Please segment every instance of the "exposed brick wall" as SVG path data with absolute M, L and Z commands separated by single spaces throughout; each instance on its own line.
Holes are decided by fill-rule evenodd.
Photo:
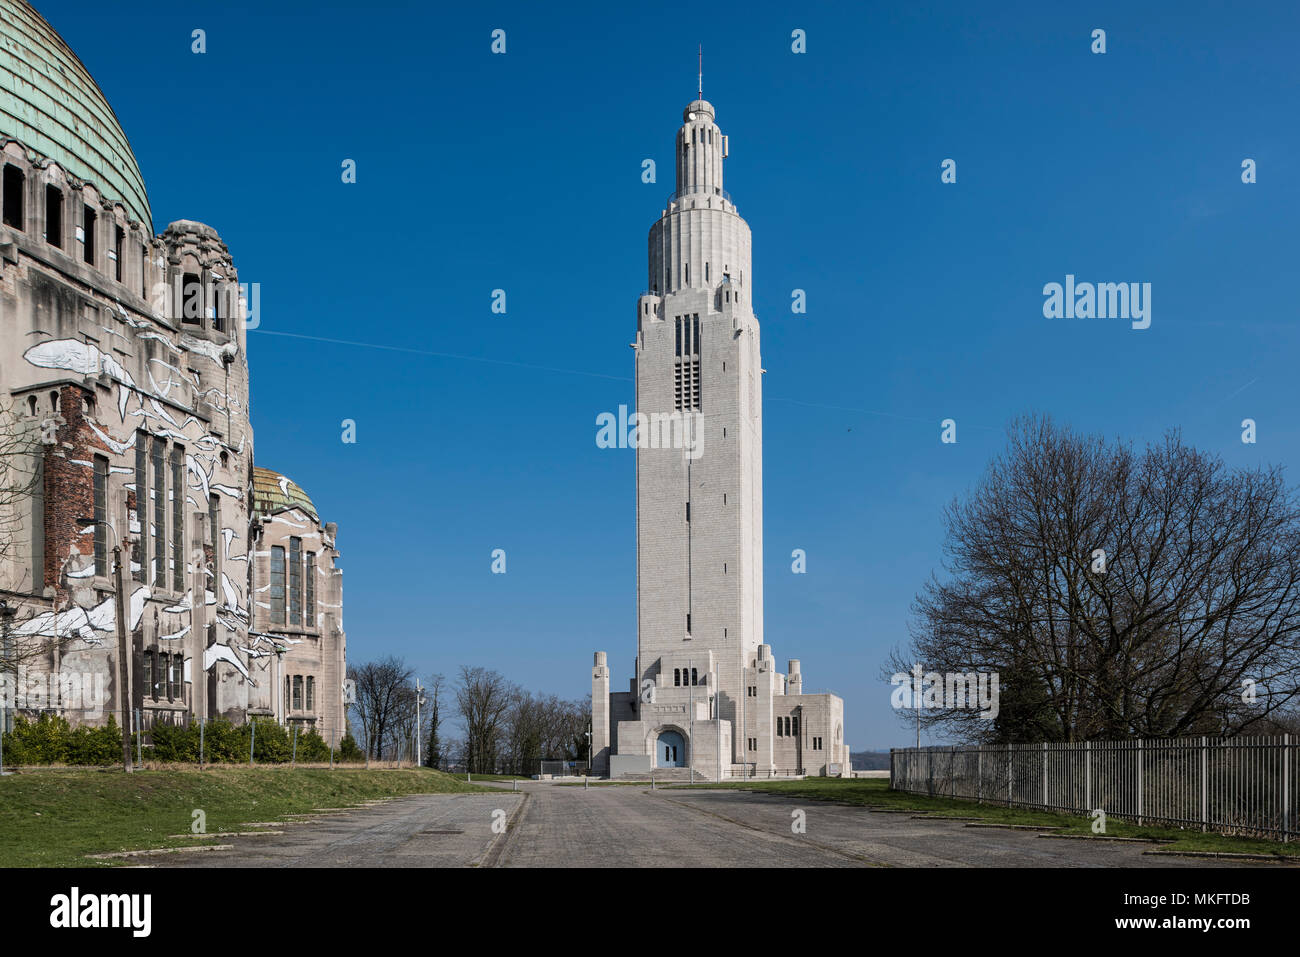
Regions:
M 72 384 L 59 387 L 59 413 L 63 422 L 57 430 L 58 443 L 45 447 L 43 479 L 45 511 L 44 524 L 45 545 L 44 562 L 44 584 L 58 587 L 63 564 L 74 545 L 83 556 L 93 555 L 94 534 L 80 534 L 94 514 L 93 469 L 76 461 L 92 461 L 95 454 L 108 456 L 110 465 L 116 464 L 114 455 L 88 427 L 83 408 L 83 391 Z M 113 498 L 110 491 L 108 502 L 109 516 L 112 521 Z

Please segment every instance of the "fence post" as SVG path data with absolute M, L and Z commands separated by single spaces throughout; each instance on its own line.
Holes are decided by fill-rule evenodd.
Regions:
M 1048 764 L 1047 755 L 1048 747 L 1047 742 L 1043 742 L 1043 792 L 1042 805 L 1045 809 L 1048 805 Z
M 1012 789 L 1012 745 L 1008 742 L 1007 749 L 1007 806 L 1011 807 Z
M 1143 800 L 1144 796 L 1143 773 L 1143 739 L 1139 738 L 1137 744 L 1137 822 L 1140 827 L 1143 822 Z
M 1090 742 L 1085 741 L 1085 810 L 1089 811 L 1093 810 L 1091 796 L 1091 773 L 1090 750 Z
M 1291 822 L 1290 809 L 1289 779 L 1290 773 L 1290 734 L 1283 734 L 1282 791 L 1283 831 L 1283 842 L 1289 842 L 1290 826 Z
M 1201 802 L 1202 832 L 1208 831 L 1208 739 L 1205 735 L 1201 737 Z
M 978 747 L 977 756 L 977 803 L 982 804 L 982 745 Z
M 205 720 L 201 718 L 200 725 L 200 747 L 199 762 L 200 770 L 202 770 L 204 765 L 205 735 Z
M 952 746 L 950 752 L 950 796 L 955 800 L 955 757 L 957 749 L 956 746 Z

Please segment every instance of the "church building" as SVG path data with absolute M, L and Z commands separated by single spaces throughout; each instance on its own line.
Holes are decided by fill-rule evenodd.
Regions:
M 257 299 L 256 284 L 241 282 L 230 251 L 212 226 L 180 219 L 156 233 L 144 180 L 123 128 L 90 73 L 49 23 L 24 0 L 0 0 L 0 622 L 1 725 L 53 712 L 76 724 L 103 725 L 111 715 L 143 728 L 223 718 L 239 723 L 258 715 L 317 728 L 327 740 L 342 738 L 345 651 L 335 525 L 322 522 L 310 498 L 288 477 L 255 467 L 247 334 Z

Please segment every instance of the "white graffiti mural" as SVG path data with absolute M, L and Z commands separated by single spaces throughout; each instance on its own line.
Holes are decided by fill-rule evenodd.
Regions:
M 228 389 L 203 389 L 198 373 L 183 368 L 185 354 L 193 353 L 220 363 L 222 346 L 184 333 L 179 346 L 147 322 L 130 317 L 119 304 L 119 315 L 134 329 L 137 339 L 160 342 L 171 358 L 149 358 L 144 362 L 146 383 L 139 383 L 117 359 L 92 344 L 68 338 L 48 340 L 28 348 L 23 355 L 30 364 L 45 369 L 62 370 L 89 377 L 106 376 L 115 382 L 117 412 L 123 435 L 87 418 L 86 425 L 104 446 L 120 456 L 133 451 L 140 431 L 183 444 L 186 499 L 197 509 L 206 509 L 210 496 L 216 494 L 242 504 L 244 490 L 215 480 L 224 442 L 210 433 L 195 415 L 179 413 L 192 402 L 205 401 L 220 412 L 243 417 L 244 402 Z M 212 591 L 205 589 L 203 600 L 225 636 L 205 651 L 204 670 L 226 660 L 247 679 L 249 673 L 231 644 L 247 632 L 251 618 L 246 580 L 222 572 Z M 115 609 L 111 598 L 89 609 L 76 607 L 39 616 L 15 628 L 15 634 L 75 637 L 98 646 L 115 628 Z M 222 527 L 222 562 L 248 564 L 248 555 L 233 552 L 233 546 L 244 537 L 235 527 Z M 151 591 L 142 585 L 131 593 L 130 630 L 138 627 Z M 178 621 L 159 628 L 171 630 L 158 636 L 160 641 L 177 641 L 191 633 L 191 623 Z M 194 604 L 191 590 L 182 599 L 161 609 L 164 615 L 188 616 Z M 132 533 L 144 534 L 138 508 L 131 520 Z M 239 430 L 236 456 L 242 458 L 247 435 Z M 69 578 L 85 578 L 93 574 L 93 568 L 69 572 Z M 113 467 L 113 474 L 132 474 L 132 468 Z M 77 464 L 93 468 L 92 462 L 77 460 Z M 132 572 L 139 571 L 139 564 L 132 562 Z
M 73 606 L 58 612 L 50 611 L 13 626 L 11 633 L 16 638 L 78 638 L 91 645 L 101 646 L 107 638 L 114 638 L 116 626 L 115 597 L 111 596 L 90 609 Z M 130 594 L 127 619 L 131 631 L 138 627 L 150 594 L 149 587 L 139 586 Z

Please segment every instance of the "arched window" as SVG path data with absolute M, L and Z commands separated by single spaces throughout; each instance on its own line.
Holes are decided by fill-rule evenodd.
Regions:
M 691 685 L 698 685 L 698 678 L 697 669 L 693 668 L 691 670 Z

